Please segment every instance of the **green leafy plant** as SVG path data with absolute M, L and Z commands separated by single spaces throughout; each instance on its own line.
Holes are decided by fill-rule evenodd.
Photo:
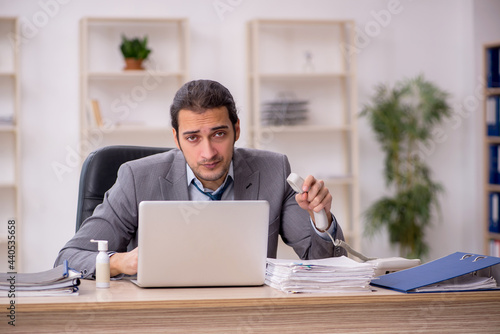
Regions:
M 425 161 L 422 146 L 432 140 L 437 126 L 450 115 L 450 108 L 446 101 L 448 94 L 421 76 L 414 78 L 400 81 L 392 88 L 385 85 L 378 85 L 369 105 L 365 106 L 361 114 L 367 117 L 385 154 L 384 173 L 386 184 L 393 194 L 380 199 L 371 205 L 364 214 L 367 220 L 366 232 L 370 236 L 386 227 L 392 245 L 399 245 L 401 256 L 419 258 L 426 255 L 429 249 L 425 241 L 425 229 L 432 221 L 434 210 L 439 211 L 438 194 L 444 190 L 440 184 L 432 180 L 430 170 Z
M 148 39 L 146 35 L 142 40 L 138 38 L 134 38 L 128 39 L 126 36 L 122 35 L 122 42 L 120 46 L 120 49 L 125 59 L 126 58 L 133 58 L 138 60 L 142 60 L 147 59 L 151 51 L 147 46 Z

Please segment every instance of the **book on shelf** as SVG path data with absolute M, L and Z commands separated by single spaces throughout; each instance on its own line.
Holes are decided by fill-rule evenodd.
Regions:
M 489 136 L 500 136 L 500 96 L 491 96 L 487 98 L 486 107 L 486 112 L 487 134 Z
M 47 296 L 70 295 L 78 295 L 78 288 L 82 274 L 68 266 L 67 259 L 64 263 L 52 269 L 40 272 L 32 273 L 16 273 L 10 272 L 4 273 L 0 273 L 0 297 L 8 297 L 10 298 L 28 296 Z
M 492 184 L 499 184 L 500 180 L 500 176 L 499 167 L 500 167 L 499 160 L 500 155 L 499 149 L 500 151 L 500 145 L 489 145 L 489 183 Z
M 93 126 L 94 127 L 102 127 L 103 125 L 102 115 L 99 103 L 99 101 L 95 99 L 91 99 L 89 102 L 89 124 Z
M 487 87 L 492 88 L 500 87 L 500 47 L 493 47 L 487 49 L 486 71 L 487 81 Z
M 489 244 L 489 252 L 491 256 L 500 257 L 500 239 L 490 239 Z
M 500 233 L 499 214 L 499 206 L 500 194 L 495 192 L 493 192 L 489 194 L 489 231 L 493 233 Z

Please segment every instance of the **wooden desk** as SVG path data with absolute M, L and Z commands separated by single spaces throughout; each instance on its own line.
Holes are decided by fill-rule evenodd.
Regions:
M 361 294 L 284 294 L 269 287 L 227 288 L 141 289 L 127 281 L 112 281 L 110 289 L 95 289 L 95 282 L 83 280 L 79 296 L 55 297 L 28 297 L 16 299 L 16 327 L 9 326 L 6 308 L 10 300 L 6 298 L 0 298 L 0 333 L 22 332 L 45 333 L 96 333 L 100 332 L 113 333 L 326 333 L 481 333 L 500 333 L 500 291 L 430 294 L 415 294 L 409 295 L 381 289 L 374 292 Z

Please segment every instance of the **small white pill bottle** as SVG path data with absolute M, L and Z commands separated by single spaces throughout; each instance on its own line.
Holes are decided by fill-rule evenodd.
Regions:
M 110 262 L 109 257 L 107 253 L 108 249 L 108 240 L 96 240 L 92 239 L 91 242 L 98 243 L 98 250 L 99 252 L 96 258 L 96 288 L 110 288 Z

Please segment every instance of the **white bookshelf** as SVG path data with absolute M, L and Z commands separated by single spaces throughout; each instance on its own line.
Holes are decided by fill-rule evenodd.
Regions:
M 81 19 L 81 35 L 80 76 L 81 80 L 80 143 L 85 150 L 83 158 L 94 148 L 116 144 L 172 147 L 174 143 L 171 132 L 169 109 L 175 93 L 188 79 L 189 39 L 188 20 L 181 18 L 94 18 L 90 17 Z M 124 70 L 124 61 L 119 48 L 122 34 L 130 38 L 148 36 L 148 46 L 152 51 L 149 57 L 144 64 L 145 70 Z M 97 100 L 105 126 L 98 126 L 90 105 L 90 100 Z
M 286 20 L 258 19 L 249 22 L 247 29 L 248 37 L 248 57 L 247 77 L 249 104 L 250 141 L 254 147 L 284 153 L 288 156 L 294 172 L 305 176 L 311 174 L 318 178 L 323 179 L 333 195 L 333 212 L 341 225 L 348 243 L 355 249 L 361 249 L 360 238 L 358 168 L 357 119 L 356 60 L 354 56 L 344 54 L 342 50 L 349 45 L 354 45 L 354 22 L 349 20 L 344 21 L 316 20 Z M 307 101 L 307 119 L 300 122 L 266 125 L 263 121 L 264 104 L 279 100 L 284 96 L 299 101 Z
M 497 166 L 499 157 L 495 157 L 491 155 L 490 147 L 496 150 L 500 147 L 500 133 L 498 129 L 500 126 L 499 112 L 500 106 L 500 96 L 499 77 L 493 78 L 489 76 L 494 72 L 499 72 L 500 64 L 493 65 L 489 54 L 493 49 L 498 53 L 500 49 L 500 41 L 484 44 L 482 49 L 483 57 L 483 83 L 485 87 L 482 92 L 483 108 L 482 120 L 484 125 L 482 134 L 484 165 L 484 182 L 482 186 L 482 190 L 484 195 L 484 221 L 482 225 L 484 229 L 484 254 L 492 256 L 500 256 L 500 232 L 498 228 L 499 221 L 498 214 L 498 200 L 500 196 L 500 180 L 492 180 L 491 173 L 495 173 L 499 170 L 500 166 Z M 497 128 L 497 133 L 489 133 L 488 126 L 494 124 Z M 494 195 L 494 199 L 489 197 Z M 494 60 L 499 62 L 499 59 Z
M 22 222 L 21 214 L 20 155 L 20 103 L 19 60 L 20 36 L 18 19 L 14 17 L 0 17 L 0 268 L 1 272 L 20 270 L 20 226 Z M 7 228 L 14 224 L 13 234 L 9 234 Z M 9 263 L 9 254 L 14 256 Z M 9 224 L 9 220 L 16 223 Z M 6 247 L 10 246 L 10 253 Z

